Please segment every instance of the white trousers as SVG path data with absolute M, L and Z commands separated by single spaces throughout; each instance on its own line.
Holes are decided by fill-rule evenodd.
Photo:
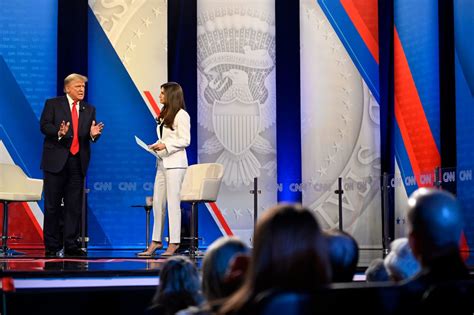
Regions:
M 160 242 L 162 241 L 163 233 L 163 225 L 165 217 L 166 202 L 168 207 L 168 215 L 170 243 L 180 243 L 181 227 L 181 218 L 180 197 L 181 185 L 185 174 L 186 168 L 180 168 L 164 169 L 162 160 L 159 160 L 154 184 L 153 203 L 154 223 L 152 240 Z

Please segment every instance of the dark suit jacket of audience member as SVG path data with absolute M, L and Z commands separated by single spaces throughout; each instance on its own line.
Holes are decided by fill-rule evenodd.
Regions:
M 403 308 L 410 307 L 409 311 L 413 311 L 421 307 L 421 303 L 423 296 L 427 290 L 436 285 L 442 283 L 459 280 L 465 280 L 469 279 L 469 272 L 459 253 L 454 251 L 453 253 L 442 257 L 440 257 L 430 263 L 428 267 L 423 268 L 419 274 L 410 280 L 401 283 L 402 303 Z

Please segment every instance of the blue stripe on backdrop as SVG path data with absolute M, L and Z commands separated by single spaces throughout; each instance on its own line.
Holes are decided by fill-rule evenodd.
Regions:
M 405 182 L 405 178 L 414 176 L 414 174 L 410 162 L 402 137 L 398 124 L 395 121 L 394 126 L 394 145 L 397 149 L 395 151 L 395 158 L 400 169 L 401 176 L 403 181 L 403 186 L 399 187 L 404 187 L 407 194 L 409 196 L 418 188 L 416 180 L 411 184 L 406 184 L 411 182 Z
M 433 137 L 439 150 L 440 146 L 440 117 L 439 70 L 438 25 L 438 2 L 430 0 L 394 0 L 394 22 L 412 74 L 426 117 L 430 126 Z
M 0 160 L 8 160 L 8 156 L 12 157 L 14 163 L 23 169 L 28 176 L 35 178 L 43 178 L 43 174 L 40 168 L 43 138 L 39 126 L 39 117 L 43 109 L 45 99 L 55 96 L 56 92 L 57 44 L 57 0 L 47 0 L 43 1 L 0 1 L 0 139 L 8 153 L 1 152 Z M 21 220 L 10 220 L 10 232 L 17 235 L 23 235 L 22 245 L 36 247 L 42 243 L 40 230 L 31 233 L 31 227 L 39 228 L 44 222 L 38 222 L 32 225 L 33 216 L 28 216 L 26 212 L 20 211 L 12 214 Z M 37 203 L 43 210 L 43 200 Z
M 351 58 L 378 103 L 380 103 L 379 78 L 379 66 L 367 47 L 362 38 L 347 14 L 340 1 L 317 0 L 320 5 Z
M 474 21 L 472 17 L 474 10 L 474 2 L 467 0 L 462 1 L 454 1 L 455 49 L 456 95 L 457 163 L 458 170 L 474 170 L 474 123 L 474 46 L 472 42 L 474 26 Z M 457 195 L 463 206 L 465 217 L 465 233 L 470 249 L 474 248 L 474 185 L 473 180 L 461 181 L 458 175 L 457 184 Z
M 474 20 L 473 16 L 474 12 L 474 2 L 470 0 L 455 0 L 454 12 L 455 36 L 455 41 L 456 53 L 458 57 L 460 68 L 464 77 L 463 82 L 467 83 L 471 96 L 474 95 L 474 46 L 472 42 L 474 31 Z M 470 99 L 465 95 L 461 95 L 462 100 L 468 101 Z
M 56 52 L 57 42 L 57 0 L 46 0 L 44 1 L 1 1 L 0 8 L 0 28 L 1 32 L 0 43 L 0 52 L 31 107 L 38 119 L 42 111 L 45 99 L 54 96 L 56 92 L 56 74 L 57 56 Z
M 0 86 L 0 139 L 4 144 L 15 163 L 21 167 L 27 175 L 36 178 L 42 178 L 43 175 L 40 169 L 40 165 L 42 149 L 43 137 L 40 131 L 39 122 L 34 113 L 25 95 L 10 71 L 2 56 L 0 56 L 0 76 L 2 79 Z
M 156 141 L 156 124 L 140 94 L 110 43 L 92 11 L 89 8 L 89 81 L 88 85 L 89 101 L 97 107 L 97 120 L 105 123 L 104 133 L 98 143 L 94 144 L 88 178 L 88 186 L 91 190 L 88 197 L 89 215 L 96 218 L 97 225 L 90 224 L 89 233 L 91 247 L 121 248 L 145 246 L 145 211 L 140 208 L 130 208 L 131 204 L 145 204 L 145 196 L 152 196 L 155 173 L 155 157 L 139 148 L 134 141 L 135 134 L 148 143 Z

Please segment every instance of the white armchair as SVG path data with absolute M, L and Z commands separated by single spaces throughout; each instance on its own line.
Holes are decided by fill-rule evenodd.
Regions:
M 8 205 L 13 202 L 39 201 L 41 198 L 43 187 L 43 180 L 28 178 L 19 166 L 11 164 L 4 164 L 0 163 L 0 201 L 3 205 L 3 209 L 2 242 L 2 247 L 0 250 L 0 256 L 7 256 L 14 255 L 19 253 L 9 249 L 7 245 L 8 235 Z
M 181 201 L 191 203 L 192 207 L 191 214 L 190 235 L 191 241 L 190 254 L 191 258 L 195 257 L 198 250 L 197 211 L 197 205 L 201 202 L 216 202 L 224 172 L 224 168 L 223 165 L 216 163 L 204 163 L 189 166 L 186 171 L 181 189 Z

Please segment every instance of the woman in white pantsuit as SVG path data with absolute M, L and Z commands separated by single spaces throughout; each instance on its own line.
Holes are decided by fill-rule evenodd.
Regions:
M 157 152 L 159 156 L 157 160 L 157 171 L 155 179 L 153 199 L 154 223 L 152 241 L 147 250 L 138 254 L 143 257 L 152 256 L 156 250 L 163 248 L 162 236 L 166 205 L 168 205 L 169 235 L 169 244 L 167 250 L 161 255 L 168 256 L 173 255 L 179 247 L 180 242 L 181 226 L 180 192 L 181 186 L 188 163 L 185 149 L 190 143 L 190 117 L 185 110 L 185 105 L 183 93 L 181 86 L 177 83 L 173 82 L 162 84 L 159 100 L 163 105 L 159 118 L 159 123 L 157 127 L 158 141 L 149 147 Z

